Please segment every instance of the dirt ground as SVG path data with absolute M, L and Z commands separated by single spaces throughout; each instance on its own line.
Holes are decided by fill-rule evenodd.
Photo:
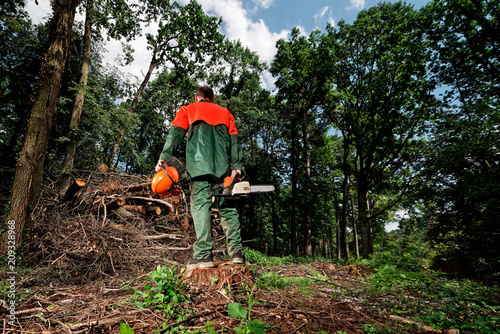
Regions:
M 59 199 L 51 183 L 45 186 L 40 203 L 33 212 L 34 224 L 30 238 L 19 252 L 23 254 L 16 279 L 15 326 L 9 323 L 7 298 L 3 298 L 0 307 L 0 328 L 3 333 L 120 333 L 120 324 L 127 323 L 135 333 L 150 333 L 163 327 L 162 333 L 176 332 L 174 328 L 182 325 L 186 334 L 201 329 L 210 321 L 214 324 L 210 327 L 217 332 L 235 333 L 233 329 L 245 323 L 228 314 L 228 303 L 240 303 L 247 310 L 251 304 L 250 317 L 274 328 L 267 328 L 267 333 L 364 333 L 361 326 L 367 324 L 395 329 L 402 333 L 429 333 L 424 329 L 410 329 L 403 319 L 397 319 L 373 303 L 369 303 L 358 293 L 368 272 L 363 268 L 321 262 L 268 267 L 247 263 L 243 269 L 246 274 L 227 284 L 214 284 L 209 280 L 191 283 L 187 277 L 185 292 L 189 302 L 176 305 L 188 316 L 179 321 L 156 308 L 138 309 L 133 302 L 134 288 L 142 290 L 151 282 L 148 274 L 160 265 L 172 266 L 179 276 L 183 265 L 191 257 L 191 246 L 195 237 L 189 215 L 186 193 L 174 198 L 161 198 L 170 205 L 156 201 L 148 186 L 149 179 L 97 172 L 80 175 L 85 181 L 85 186 L 64 202 Z M 265 271 L 279 277 L 310 277 L 312 284 L 305 289 L 298 286 L 288 286 L 280 289 L 256 281 Z M 217 212 L 214 216 L 214 235 L 217 261 L 223 260 L 223 233 L 217 226 Z M 3 291 L 7 289 L 8 268 L 2 268 L 0 277 Z M 311 272 L 321 275 L 321 280 L 307 275 Z M 117 205 L 117 199 L 124 199 L 123 205 Z M 160 206 L 161 213 L 150 208 Z

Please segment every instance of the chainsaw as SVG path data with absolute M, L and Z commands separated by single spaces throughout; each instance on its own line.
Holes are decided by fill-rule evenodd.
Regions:
M 247 196 L 251 193 L 260 193 L 271 192 L 275 190 L 275 187 L 272 185 L 252 185 L 247 181 L 243 181 L 245 174 L 241 176 L 239 174 L 234 178 L 229 176 L 224 178 L 223 182 L 217 184 L 210 189 L 211 196 L 220 197 L 224 197 L 228 199 L 238 199 Z

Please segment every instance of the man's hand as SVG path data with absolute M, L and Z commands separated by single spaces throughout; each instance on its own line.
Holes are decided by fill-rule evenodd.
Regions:
M 164 168 L 168 166 L 166 165 L 165 161 L 160 159 L 157 164 L 155 168 L 155 171 L 158 172 L 161 170 L 161 166 L 162 167 Z
M 241 170 L 232 170 L 231 175 L 232 178 L 237 177 L 237 176 L 241 177 L 242 173 L 241 174 Z

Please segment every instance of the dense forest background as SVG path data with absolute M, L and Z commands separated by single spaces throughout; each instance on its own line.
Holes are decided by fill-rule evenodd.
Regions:
M 472 276 L 497 278 L 500 271 L 500 83 L 498 0 L 435 0 L 418 10 L 403 2 L 382 2 L 360 13 L 352 25 L 342 21 L 307 35 L 295 28 L 289 39 L 278 41 L 275 58 L 269 65 L 237 41 L 230 41 L 217 31 L 222 19 L 206 15 L 194 0 L 183 6 L 165 0 L 129 1 L 58 0 L 53 2 L 53 18 L 46 24 L 33 26 L 21 0 L 9 0 L 0 7 L 0 159 L 3 218 L 16 221 L 16 242 L 20 245 L 23 231 L 37 218 L 29 215 L 37 202 L 43 179 L 59 179 L 61 195 L 69 185 L 74 170 L 92 170 L 104 163 L 116 173 L 152 175 L 172 119 L 180 106 L 192 102 L 198 85 L 210 84 L 216 92 L 216 102 L 228 108 L 234 115 L 244 149 L 247 178 L 253 184 L 274 184 L 275 193 L 250 197 L 240 202 L 244 239 L 255 239 L 252 248 L 273 255 L 302 255 L 344 259 L 372 256 L 386 250 L 400 254 L 401 266 L 434 266 Z M 158 22 L 158 32 L 147 35 L 151 64 L 144 64 L 144 78 L 136 79 L 119 72 L 119 62 L 112 68 L 101 63 L 105 39 L 123 39 L 122 64 L 131 61 L 132 51 L 126 42 L 139 37 L 142 26 Z M 262 88 L 261 76 L 268 70 L 276 80 L 273 92 Z M 84 24 L 73 21 L 77 9 L 86 13 Z M 400 228 L 389 233 L 384 228 L 388 222 L 397 222 Z M 3 250 L 8 235 L 3 233 Z

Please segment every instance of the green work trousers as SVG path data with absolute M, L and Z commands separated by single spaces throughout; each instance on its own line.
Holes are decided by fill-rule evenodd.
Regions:
M 225 234 L 228 247 L 228 252 L 231 257 L 236 250 L 242 250 L 239 216 L 236 205 L 236 201 L 227 201 L 222 197 L 215 197 L 214 203 L 209 193 L 210 188 L 215 184 L 210 182 L 197 180 L 190 183 L 191 193 L 191 213 L 193 218 L 197 240 L 193 245 L 193 259 L 199 260 L 210 254 L 214 243 L 211 228 L 211 208 L 214 204 L 218 208 L 222 226 Z

